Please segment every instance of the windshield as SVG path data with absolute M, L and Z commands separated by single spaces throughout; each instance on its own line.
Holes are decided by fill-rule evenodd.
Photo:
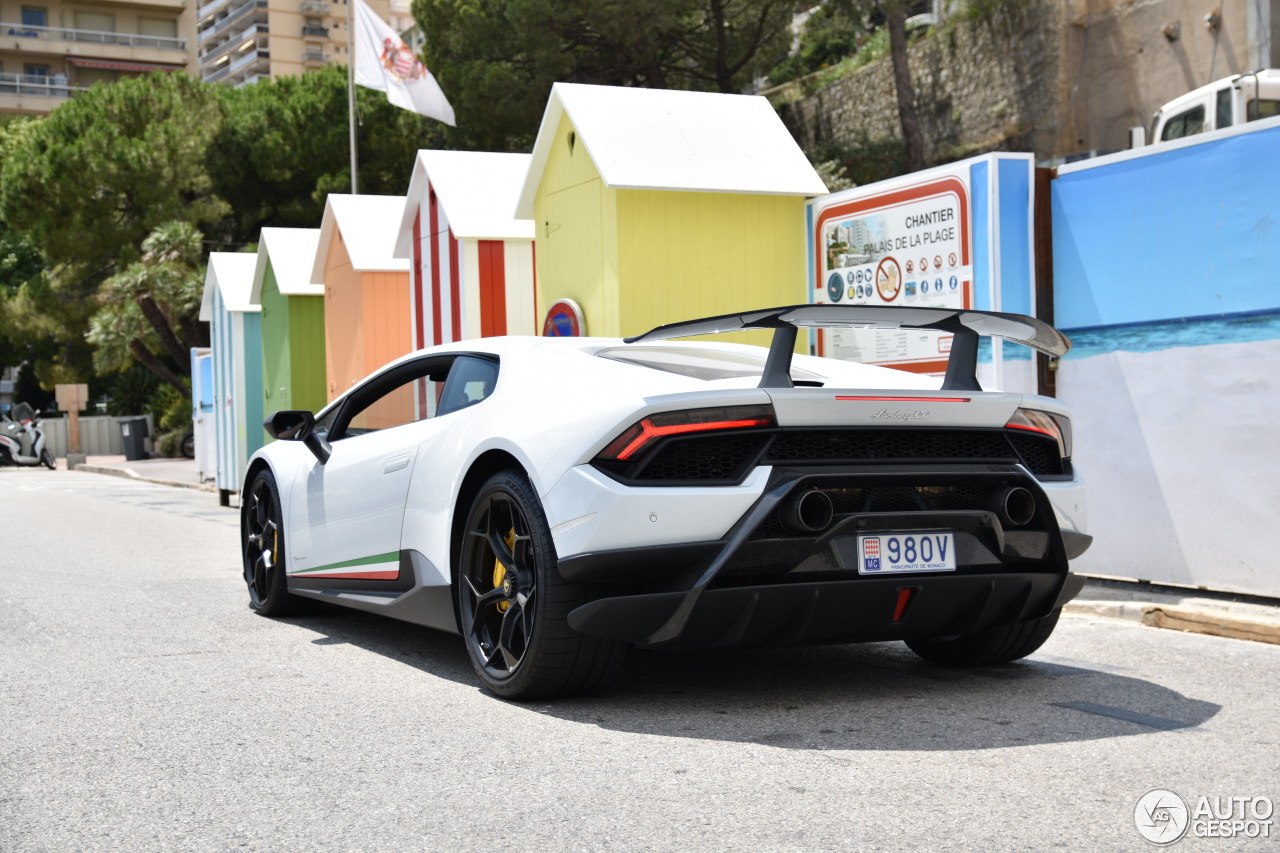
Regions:
M 24 421 L 34 419 L 34 410 L 26 403 L 18 403 L 13 406 L 11 414 L 12 419 L 20 423 Z

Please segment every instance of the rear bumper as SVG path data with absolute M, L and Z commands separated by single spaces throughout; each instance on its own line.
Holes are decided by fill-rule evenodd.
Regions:
M 702 648 L 886 641 L 919 636 L 963 635 L 1044 615 L 1075 597 L 1084 583 L 1078 575 L 1019 572 L 939 576 L 915 578 L 904 576 L 704 590 L 697 598 L 679 635 L 663 643 L 648 643 L 680 610 L 687 600 L 687 593 L 671 592 L 601 599 L 575 609 L 568 618 L 572 628 L 586 634 L 643 645 Z M 899 597 L 903 589 L 912 589 L 908 604 L 897 614 Z
M 1067 573 L 1067 561 L 1089 546 L 1087 534 L 1060 530 L 1054 505 L 1035 479 L 1018 465 L 950 465 L 945 468 L 917 466 L 775 468 L 762 495 L 721 539 L 583 553 L 561 559 L 558 570 L 565 579 L 600 584 L 609 592 L 569 614 L 569 625 L 580 632 L 643 646 L 701 647 L 859 641 L 959 635 L 1043 616 L 1075 595 L 1082 585 Z M 947 530 L 956 536 L 956 571 L 876 576 L 859 576 L 854 554 L 859 533 Z M 827 492 L 838 509 L 829 526 L 819 532 L 796 532 L 781 520 L 789 499 L 812 490 Z M 1002 520 L 1000 513 L 987 507 L 990 497 L 1014 485 L 1034 495 L 1034 517 L 1020 524 Z

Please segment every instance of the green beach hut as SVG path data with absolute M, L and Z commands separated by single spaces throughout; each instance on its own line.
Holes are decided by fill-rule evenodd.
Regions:
M 284 228 L 262 228 L 250 300 L 261 305 L 263 395 L 263 412 L 266 417 L 279 410 L 303 410 L 318 411 L 327 403 L 324 302 L 324 286 L 310 282 L 320 234 L 320 229 Z

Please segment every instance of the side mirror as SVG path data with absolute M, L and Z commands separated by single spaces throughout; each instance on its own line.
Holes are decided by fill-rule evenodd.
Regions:
M 323 466 L 331 456 L 331 446 L 324 438 L 314 433 L 315 421 L 314 414 L 308 411 L 285 410 L 275 412 L 263 425 L 268 434 L 279 440 L 287 440 L 302 441 Z

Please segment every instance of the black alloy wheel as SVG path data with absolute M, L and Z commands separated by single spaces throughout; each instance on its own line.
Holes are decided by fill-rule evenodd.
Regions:
M 521 472 L 511 471 L 494 475 L 480 489 L 469 512 L 463 534 L 457 592 L 461 628 L 473 666 L 484 685 L 499 696 L 519 700 L 574 695 L 593 689 L 615 672 L 626 655 L 624 645 L 581 635 L 569 628 L 566 618 L 571 610 L 588 601 L 588 585 L 564 581 L 558 573 L 553 541 L 535 491 Z
M 289 615 L 300 611 L 305 601 L 287 592 L 285 577 L 285 544 L 280 499 L 274 478 L 269 469 L 262 469 L 254 478 L 242 501 L 241 522 L 244 565 L 243 570 L 250 597 L 250 608 L 263 615 L 270 616 Z

